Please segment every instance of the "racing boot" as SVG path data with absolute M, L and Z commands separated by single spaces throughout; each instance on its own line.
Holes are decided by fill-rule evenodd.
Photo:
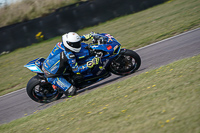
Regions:
M 72 85 L 63 93 L 67 96 L 72 96 L 76 94 L 77 88 L 74 86 Z

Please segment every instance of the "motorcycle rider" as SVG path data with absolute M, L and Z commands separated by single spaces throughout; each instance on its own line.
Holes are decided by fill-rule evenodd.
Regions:
M 70 96 L 74 95 L 76 92 L 77 88 L 67 81 L 62 75 L 65 72 L 70 69 L 76 74 L 81 74 L 81 73 L 86 71 L 99 63 L 99 58 L 95 57 L 91 60 L 86 63 L 87 64 L 79 65 L 76 61 L 76 57 L 74 53 L 79 52 L 81 49 L 81 41 L 86 41 L 92 38 L 92 36 L 94 33 L 92 32 L 89 34 L 81 36 L 74 32 L 70 32 L 63 35 L 62 36 L 62 42 L 58 42 L 53 49 L 49 55 L 44 62 L 42 68 L 48 81 L 49 82 L 54 85 L 60 88 L 64 91 L 65 95 Z

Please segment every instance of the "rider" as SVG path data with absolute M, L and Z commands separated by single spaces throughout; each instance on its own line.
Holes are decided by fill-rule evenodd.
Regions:
M 99 59 L 96 57 L 94 57 L 90 62 L 89 60 L 86 64 L 80 65 L 76 62 L 76 57 L 74 53 L 77 52 L 79 52 L 81 49 L 81 41 L 86 41 L 92 38 L 92 36 L 94 33 L 92 32 L 89 34 L 81 36 L 74 32 L 70 32 L 65 34 L 62 36 L 62 42 L 58 42 L 45 61 L 44 60 L 43 66 L 42 68 L 48 81 L 49 82 L 54 85 L 62 89 L 67 96 L 71 96 L 75 94 L 76 92 L 76 87 L 74 86 L 65 79 L 62 75 L 65 71 L 71 69 L 75 74 L 79 74 L 86 71 L 99 63 Z

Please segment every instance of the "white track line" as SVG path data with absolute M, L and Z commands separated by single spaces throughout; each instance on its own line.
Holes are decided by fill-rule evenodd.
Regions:
M 136 51 L 146 48 L 147 48 L 160 43 L 163 42 L 170 40 L 183 35 L 190 33 L 195 31 L 200 30 L 200 28 L 198 28 L 196 29 L 182 33 L 172 37 L 159 41 L 146 46 L 139 48 L 134 51 Z M 1 99 L 2 97 L 10 95 L 19 91 L 22 91 L 24 89 L 25 91 L 25 88 L 22 88 L 22 89 L 9 93 L 2 96 L 0 96 Z
M 167 41 L 181 36 L 195 31 L 200 30 L 200 28 L 198 28 L 196 29 L 182 33 L 172 37 L 159 41 L 148 45 L 137 49 L 134 51 L 137 51 L 145 48 L 150 47 L 154 45 L 159 44 L 159 43 Z
M 5 96 L 11 95 L 12 94 L 23 90 L 24 89 L 25 92 L 25 88 L 23 88 L 21 89 L 17 90 L 4 95 L 0 96 L 0 98 L 4 97 Z

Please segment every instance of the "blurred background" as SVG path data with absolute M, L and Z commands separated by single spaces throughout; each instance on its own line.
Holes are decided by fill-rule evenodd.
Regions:
M 70 31 L 76 31 L 83 28 L 93 26 L 103 22 L 105 22 L 114 18 L 134 13 L 162 3 L 167 0 L 124 0 L 123 2 L 120 0 L 58 0 L 60 1 L 49 0 L 1 0 L 0 17 L 0 53 L 7 51 L 12 51 L 18 48 L 28 46 L 34 43 L 40 42 L 42 40 L 46 40 L 63 34 Z M 104 7 L 104 9 L 101 8 Z
M 5 5 L 10 5 L 12 3 L 18 2 L 22 0 L 0 0 L 0 7 L 7 6 Z

